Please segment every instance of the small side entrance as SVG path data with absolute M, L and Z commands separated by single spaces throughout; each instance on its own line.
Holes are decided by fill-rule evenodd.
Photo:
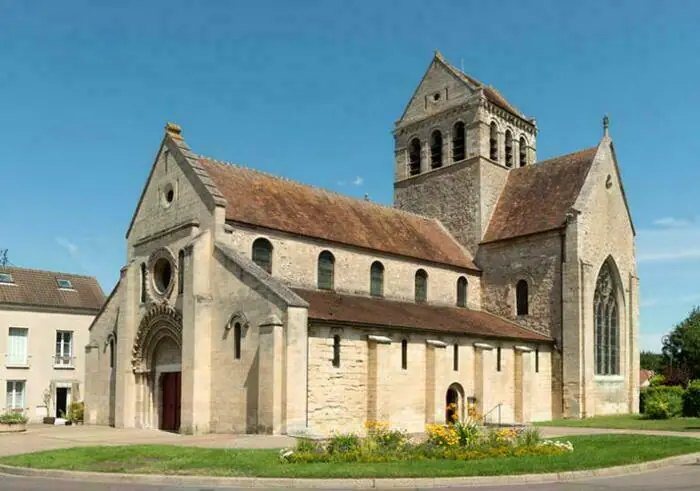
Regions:
M 68 416 L 68 410 L 70 403 L 70 388 L 64 387 L 56 387 L 56 408 L 55 417 L 60 418 L 64 418 Z
M 446 393 L 446 411 L 445 418 L 447 424 L 452 424 L 458 421 L 462 421 L 464 418 L 464 391 L 461 385 L 457 383 L 453 383 L 448 389 Z
M 161 405 L 162 411 L 160 421 L 160 429 L 167 431 L 178 432 L 180 427 L 181 391 L 181 372 L 166 372 L 161 375 Z

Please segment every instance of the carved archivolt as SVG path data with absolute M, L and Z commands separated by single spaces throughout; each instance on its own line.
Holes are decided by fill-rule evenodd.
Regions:
M 168 304 L 158 304 L 153 307 L 143 318 L 140 323 L 136 335 L 134 345 L 132 349 L 132 367 L 135 372 L 142 372 L 149 371 L 152 357 L 154 349 L 162 339 L 168 337 L 174 340 L 180 348 L 182 345 L 182 316 L 180 312 Z

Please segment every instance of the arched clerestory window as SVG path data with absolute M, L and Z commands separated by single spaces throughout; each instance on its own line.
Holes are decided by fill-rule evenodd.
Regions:
M 383 294 L 384 278 L 384 267 L 382 263 L 378 261 L 372 263 L 370 271 L 370 295 L 373 296 L 382 297 L 384 293 Z
M 516 286 L 516 309 L 517 315 L 529 315 L 529 310 L 528 285 L 525 280 L 519 280 Z
M 617 291 L 611 265 L 606 261 L 602 267 L 598 276 L 594 297 L 594 312 L 595 334 L 594 340 L 595 370 L 596 375 L 616 375 L 620 373 L 619 360 L 619 308 L 617 300 Z
M 490 155 L 491 160 L 498 161 L 498 132 L 497 127 L 495 122 L 492 122 L 490 126 L 490 137 L 489 141 L 490 145 L 490 152 L 489 157 Z
M 419 269 L 415 275 L 415 302 L 427 302 L 427 288 L 428 276 L 425 270 Z
M 527 143 L 524 137 L 521 137 L 519 141 L 519 166 L 522 167 L 526 165 L 527 163 Z
M 270 241 L 264 238 L 258 238 L 253 242 L 252 251 L 252 261 L 268 273 L 272 275 L 272 259 L 273 247 Z
M 453 128 L 452 141 L 452 156 L 454 162 L 458 162 L 465 159 L 466 155 L 466 142 L 465 127 L 464 123 L 460 121 L 454 124 Z
M 410 141 L 409 148 L 409 172 L 410 176 L 418 175 L 421 171 L 421 144 L 419 138 L 415 138 Z
M 462 307 L 466 307 L 467 303 L 467 289 L 468 283 L 466 278 L 463 276 L 458 279 L 457 284 L 457 306 Z
M 511 131 L 507 130 L 505 134 L 505 165 L 510 168 L 514 167 L 513 166 L 513 140 Z
M 328 251 L 322 251 L 318 258 L 317 281 L 317 286 L 319 289 L 330 290 L 334 290 L 334 271 L 335 259 L 332 253 Z
M 438 129 L 432 132 L 430 141 L 431 157 L 431 168 L 435 169 L 442 166 L 442 151 L 443 141 L 441 132 Z

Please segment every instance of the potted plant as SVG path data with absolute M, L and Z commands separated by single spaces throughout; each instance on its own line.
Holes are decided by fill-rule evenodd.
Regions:
M 75 424 L 84 424 L 84 401 L 77 401 L 72 403 L 71 404 L 69 410 L 69 421 Z
M 15 432 L 21 432 L 26 431 L 26 424 L 28 420 L 22 411 L 8 411 L 0 416 L 0 433 Z
M 43 398 L 44 406 L 47 414 L 43 417 L 43 423 L 53 425 L 56 418 L 49 416 L 49 409 L 51 404 L 52 396 L 52 391 L 48 387 L 43 394 Z

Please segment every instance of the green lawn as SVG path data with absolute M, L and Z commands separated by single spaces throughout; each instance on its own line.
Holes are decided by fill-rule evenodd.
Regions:
M 468 461 L 410 461 L 376 464 L 284 464 L 279 461 L 277 450 L 208 449 L 189 447 L 140 445 L 116 447 L 84 447 L 42 452 L 17 456 L 0 458 L 0 464 L 38 468 L 105 472 L 130 473 L 228 476 L 291 477 L 322 478 L 418 477 L 500 475 L 581 470 L 644 462 L 682 454 L 700 452 L 700 439 L 638 435 L 588 435 L 569 438 L 575 449 L 573 453 L 552 457 L 514 457 Z
M 600 416 L 582 419 L 564 419 L 535 423 L 536 426 L 552 426 L 598 428 L 621 429 L 677 431 L 695 431 L 700 432 L 700 418 L 673 418 L 665 420 L 656 420 L 646 419 L 642 416 L 638 414 L 625 414 L 621 415 Z

